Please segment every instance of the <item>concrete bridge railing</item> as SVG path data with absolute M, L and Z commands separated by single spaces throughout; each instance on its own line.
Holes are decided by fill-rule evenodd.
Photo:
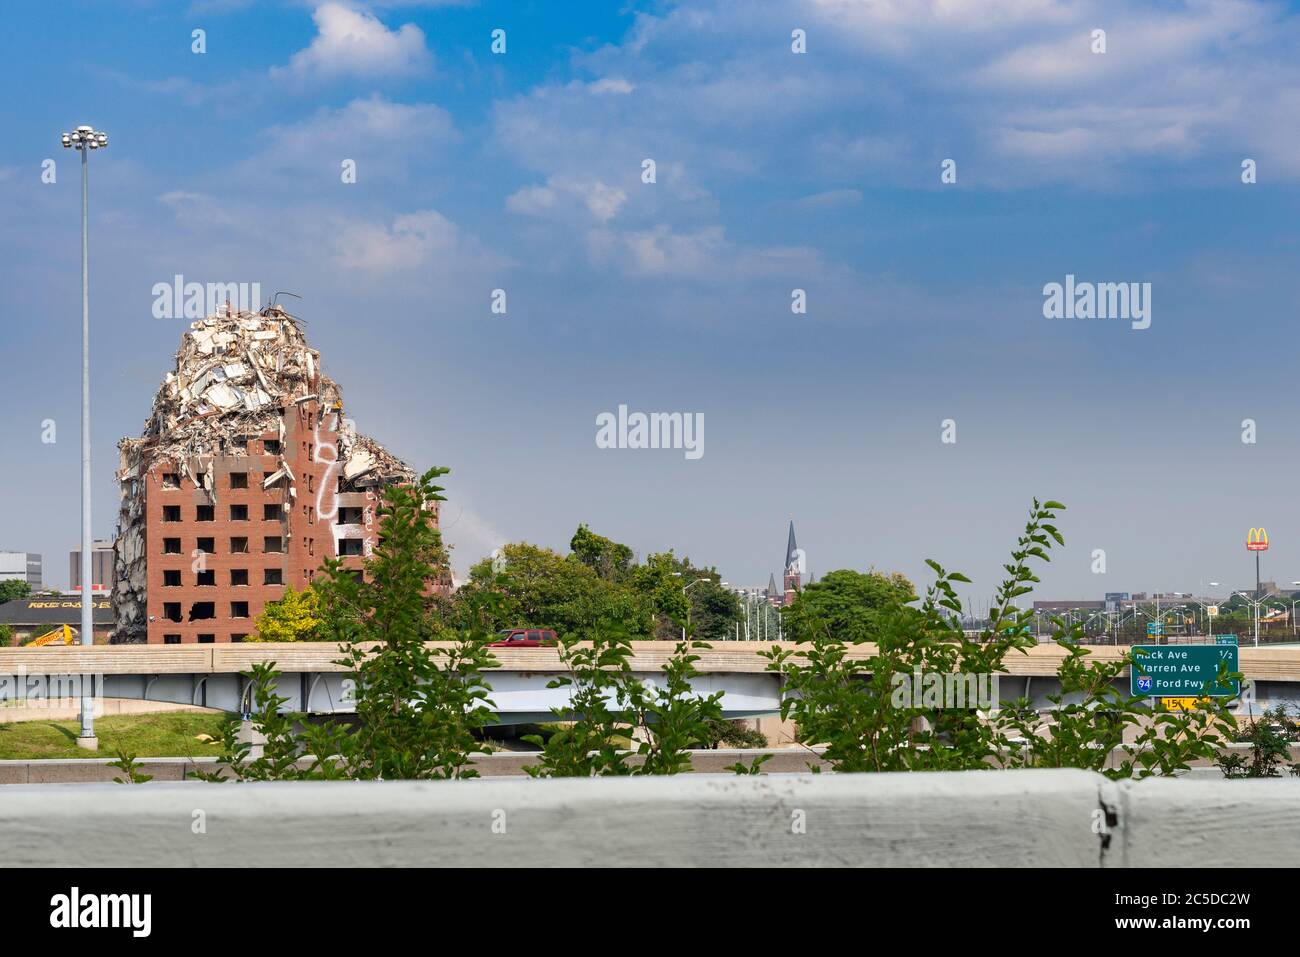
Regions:
M 17 785 L 5 788 L 0 805 L 0 839 L 8 866 L 380 866 L 491 865 L 513 866 L 691 865 L 1042 866 L 1287 866 L 1300 857 L 1300 780 L 1155 780 L 1121 784 L 1077 769 L 862 775 L 677 776 L 673 777 L 539 780 L 493 779 L 459 782 L 82 785 Z

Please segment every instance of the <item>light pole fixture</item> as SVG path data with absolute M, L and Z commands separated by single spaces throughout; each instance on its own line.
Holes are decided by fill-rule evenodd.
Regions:
M 1239 595 L 1251 604 L 1254 616 L 1254 644 L 1257 648 L 1259 644 L 1259 609 L 1263 599 L 1257 599 L 1243 591 L 1235 591 L 1233 595 Z
M 62 146 L 81 152 L 81 233 L 82 247 L 81 268 L 82 290 L 82 526 L 80 563 L 81 595 L 81 645 L 94 645 L 93 618 L 92 555 L 93 544 L 91 508 L 89 326 L 88 285 L 88 151 L 108 147 L 107 133 L 83 125 L 61 136 Z M 97 750 L 98 743 L 94 731 L 93 700 L 92 688 L 86 687 L 87 676 L 83 675 L 80 699 L 80 730 L 77 740 L 79 746 L 88 750 Z M 89 680 L 93 686 L 93 675 Z
M 698 578 L 683 587 L 684 597 L 691 587 L 701 582 L 712 581 L 708 578 Z M 688 597 L 687 622 L 688 626 L 690 622 L 690 613 L 691 611 Z M 682 627 L 682 641 L 686 640 L 686 626 Z M 680 573 L 673 573 L 679 576 Z

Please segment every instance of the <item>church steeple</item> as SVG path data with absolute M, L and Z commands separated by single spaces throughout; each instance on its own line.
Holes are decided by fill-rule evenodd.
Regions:
M 798 548 L 792 518 L 789 524 L 787 550 L 783 580 L 784 588 L 782 598 L 782 605 L 788 605 L 793 602 L 801 586 L 801 579 L 804 564 L 803 554 Z

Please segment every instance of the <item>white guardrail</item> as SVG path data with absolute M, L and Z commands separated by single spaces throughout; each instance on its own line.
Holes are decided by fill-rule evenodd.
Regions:
M 0 842 L 5 866 L 618 866 L 1187 866 L 1293 866 L 1300 858 L 1300 780 L 1155 780 L 1119 784 L 1079 769 L 845 775 L 780 774 L 746 777 L 700 774 L 667 777 L 536 780 L 507 778 L 452 782 L 206 784 L 201 782 L 9 786 L 0 790 Z

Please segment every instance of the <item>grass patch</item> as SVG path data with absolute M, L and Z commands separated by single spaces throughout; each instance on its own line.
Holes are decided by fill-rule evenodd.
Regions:
M 86 752 L 75 744 L 80 728 L 79 721 L 33 720 L 0 724 L 0 759 L 44 759 L 102 757 L 115 757 L 118 746 L 141 757 L 217 757 L 220 749 L 216 743 L 195 740 L 199 733 L 219 737 L 226 715 L 190 712 L 164 712 L 147 714 L 106 716 L 95 719 L 95 730 L 99 740 L 99 753 Z

